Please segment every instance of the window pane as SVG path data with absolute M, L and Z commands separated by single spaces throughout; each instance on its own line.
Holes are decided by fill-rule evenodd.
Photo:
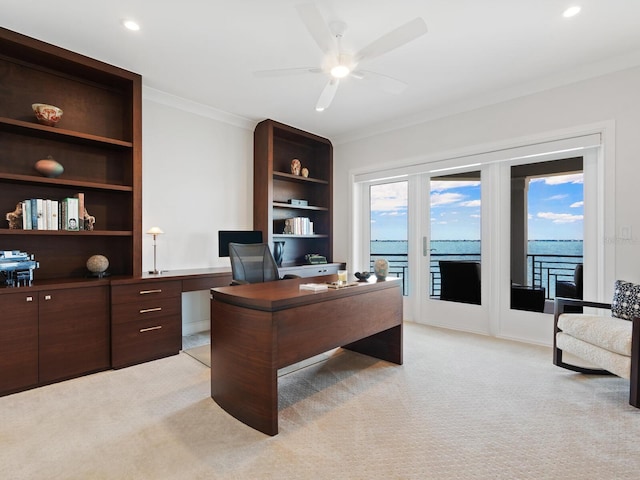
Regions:
M 401 181 L 370 186 L 370 268 L 373 273 L 375 259 L 384 258 L 389 262 L 389 275 L 403 278 L 403 295 L 408 295 L 408 226 L 407 222 L 408 200 L 408 181 Z
M 480 276 L 481 272 L 481 190 L 480 171 L 431 178 L 430 185 L 430 212 L 431 216 L 430 235 L 430 296 L 435 299 L 466 303 L 480 304 L 481 290 Z

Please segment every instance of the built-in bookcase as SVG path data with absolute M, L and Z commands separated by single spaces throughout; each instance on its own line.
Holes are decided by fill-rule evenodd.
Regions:
M 257 125 L 254 132 L 254 229 L 262 231 L 266 242 L 285 241 L 283 266 L 293 266 L 305 264 L 305 254 L 315 253 L 326 257 L 328 261 L 332 262 L 332 212 L 332 170 L 333 151 L 332 144 L 328 139 L 270 120 L 264 120 Z M 285 220 L 296 217 L 308 218 L 313 224 L 313 234 L 293 234 L 285 233 Z M 291 170 L 292 159 L 299 159 L 302 168 L 307 168 L 309 173 L 307 177 L 293 174 Z M 294 204 L 290 200 L 303 200 L 307 205 Z
M 34 254 L 40 266 L 35 275 L 36 280 L 63 280 L 86 275 L 86 259 L 95 254 L 105 255 L 109 260 L 111 274 L 141 275 L 141 76 L 7 30 L 0 28 L 0 210 L 2 217 L 0 228 L 0 250 L 19 250 Z M 10 229 L 4 213 L 13 211 L 20 201 L 35 198 L 60 200 L 84 192 L 86 209 L 96 220 L 93 231 L 63 231 Z M 46 103 L 60 107 L 64 112 L 59 123 L 52 127 L 38 124 L 31 107 L 32 103 Z M 35 162 L 50 156 L 65 167 L 63 174 L 56 178 L 45 177 L 34 169 Z

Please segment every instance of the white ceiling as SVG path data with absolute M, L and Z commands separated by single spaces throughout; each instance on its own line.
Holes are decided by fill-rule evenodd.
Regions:
M 350 78 L 342 82 L 330 108 L 320 114 L 314 108 L 327 77 L 310 74 L 276 78 L 256 78 L 253 71 L 297 67 L 319 67 L 323 56 L 299 17 L 295 6 L 309 0 L 84 0 L 0 0 L 0 25 L 4 27 L 142 74 L 144 86 L 253 121 L 271 118 L 339 141 L 476 107 L 640 64 L 640 0 L 315 0 L 318 9 L 327 21 L 342 20 L 348 25 L 342 45 L 353 53 L 382 35 L 419 15 L 426 21 L 429 33 L 408 44 L 362 65 L 364 69 L 396 77 L 410 85 L 400 96 L 386 93 L 365 82 Z M 137 32 L 127 31 L 120 23 L 125 18 L 133 18 L 143 27 Z M 573 3 L 583 6 L 580 14 L 568 20 L 561 13 Z

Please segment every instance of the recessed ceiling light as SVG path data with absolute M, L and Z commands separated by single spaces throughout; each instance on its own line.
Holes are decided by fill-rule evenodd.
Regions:
M 565 18 L 569 18 L 574 16 L 578 14 L 581 10 L 581 6 L 572 6 L 570 7 L 564 11 L 563 15 Z
M 133 31 L 137 31 L 140 30 L 140 25 L 136 22 L 132 20 L 123 20 L 123 25 L 128 29 Z

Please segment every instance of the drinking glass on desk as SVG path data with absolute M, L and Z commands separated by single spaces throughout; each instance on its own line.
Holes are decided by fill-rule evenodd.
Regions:
M 347 283 L 348 275 L 348 271 L 346 270 L 338 270 L 338 284 L 341 285 L 346 285 Z

